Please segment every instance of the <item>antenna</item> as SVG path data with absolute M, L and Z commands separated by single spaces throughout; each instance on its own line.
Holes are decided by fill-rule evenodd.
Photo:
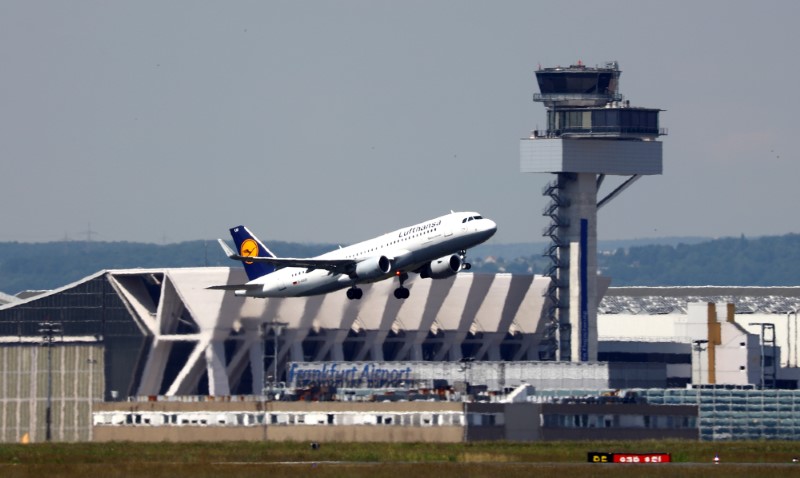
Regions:
M 92 237 L 95 235 L 99 235 L 99 233 L 93 230 L 92 231 L 91 222 L 87 223 L 87 229 L 83 232 L 85 233 L 87 242 L 92 242 Z

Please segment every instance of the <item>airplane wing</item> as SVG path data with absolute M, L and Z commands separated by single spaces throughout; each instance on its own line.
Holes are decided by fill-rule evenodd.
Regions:
M 308 258 L 283 258 L 256 256 L 243 256 L 234 252 L 223 240 L 217 239 L 226 254 L 230 259 L 248 262 L 261 262 L 271 264 L 279 268 L 288 267 L 295 267 L 311 269 L 321 269 L 330 271 L 336 273 L 346 273 L 355 266 L 357 261 L 350 259 L 330 259 Z

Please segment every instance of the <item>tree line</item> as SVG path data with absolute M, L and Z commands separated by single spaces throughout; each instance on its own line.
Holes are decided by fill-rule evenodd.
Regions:
M 709 285 L 732 286 L 787 286 L 800 285 L 800 233 L 780 236 L 725 238 L 692 243 L 637 245 L 598 252 L 598 268 L 602 274 L 611 277 L 614 286 L 686 286 Z M 45 243 L 28 243 L 8 242 L 0 243 L 0 291 L 12 294 L 25 290 L 51 289 L 66 285 L 103 269 L 223 266 L 236 265 L 225 257 L 215 241 L 192 241 L 163 245 L 145 243 L 82 241 L 64 241 Z M 493 256 L 470 253 L 469 260 L 473 265 L 472 272 L 485 273 L 507 272 L 543 274 L 547 271 L 551 261 L 541 255 L 542 244 L 530 244 L 530 255 L 519 255 L 526 248 L 516 245 L 492 245 Z M 330 244 L 304 244 L 270 241 L 270 247 L 278 256 L 297 257 L 311 257 L 336 248 Z M 504 249 L 513 255 L 504 257 Z

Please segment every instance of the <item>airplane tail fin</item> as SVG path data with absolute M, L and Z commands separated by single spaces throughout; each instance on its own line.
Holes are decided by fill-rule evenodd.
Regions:
M 230 229 L 230 232 L 235 244 L 239 256 L 264 257 L 275 257 L 273 253 L 254 235 L 244 226 L 240 225 Z M 241 260 L 249 280 L 253 280 L 273 272 L 277 269 L 274 265 L 262 262 Z

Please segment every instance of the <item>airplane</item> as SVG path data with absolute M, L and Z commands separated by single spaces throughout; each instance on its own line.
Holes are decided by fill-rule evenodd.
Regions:
M 358 285 L 398 277 L 399 287 L 393 292 L 396 299 L 407 299 L 410 295 L 409 289 L 403 285 L 411 272 L 419 274 L 422 278 L 443 279 L 454 275 L 460 271 L 471 269 L 471 264 L 465 262 L 467 249 L 484 242 L 494 235 L 497 229 L 496 223 L 475 212 L 455 212 L 410 226 L 311 258 L 278 258 L 248 229 L 242 225 L 229 229 L 237 250 L 233 251 L 222 239 L 217 239 L 227 257 L 243 263 L 249 281 L 244 284 L 211 286 L 207 289 L 234 291 L 235 296 L 267 298 L 302 297 L 323 294 L 347 288 L 347 298 L 351 300 L 362 299 L 363 291 Z

